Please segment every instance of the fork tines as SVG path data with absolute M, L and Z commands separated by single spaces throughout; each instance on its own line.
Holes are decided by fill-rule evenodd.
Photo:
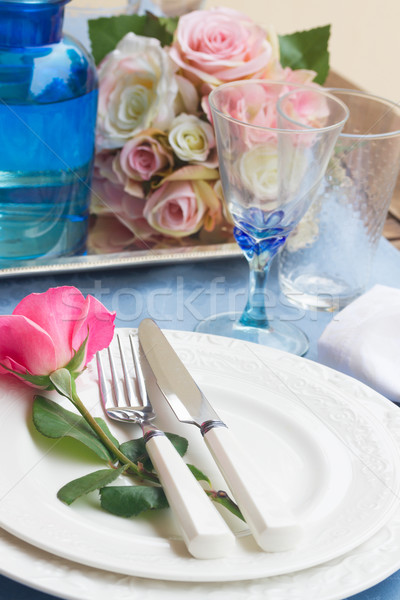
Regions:
M 108 369 L 103 362 L 103 357 L 101 352 L 97 352 L 97 359 L 99 379 L 102 401 L 105 407 L 118 406 L 133 406 L 138 403 L 137 393 L 133 378 L 136 380 L 141 398 L 143 398 L 144 386 L 144 380 L 139 361 L 132 333 L 127 336 L 121 336 L 117 333 L 107 350 L 108 358 Z M 129 338 L 130 352 L 132 356 L 132 362 L 128 365 L 127 354 L 123 340 Z M 120 364 L 121 368 L 117 366 L 116 353 L 114 349 L 115 343 L 115 337 L 118 345 Z M 111 381 L 111 385 L 107 385 L 107 381 Z

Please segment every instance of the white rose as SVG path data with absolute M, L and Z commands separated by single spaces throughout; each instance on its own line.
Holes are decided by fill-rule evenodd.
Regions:
M 173 120 L 168 137 L 169 142 L 174 152 L 181 160 L 198 164 L 205 161 L 209 158 L 210 151 L 215 147 L 215 141 L 213 129 L 211 125 L 195 116 L 182 113 Z
M 243 154 L 239 162 L 239 171 L 241 180 L 245 186 L 257 199 L 270 201 L 276 200 L 278 193 L 278 151 L 276 146 L 272 144 L 264 144 L 252 148 Z
M 244 153 L 239 162 L 239 171 L 241 179 L 246 188 L 260 201 L 268 204 L 270 210 L 273 202 L 283 205 L 294 203 L 300 198 L 305 198 L 312 190 L 312 186 L 307 177 L 307 169 L 312 159 L 309 146 L 304 146 L 288 144 L 280 148 L 280 153 L 278 157 L 278 145 L 270 143 L 256 146 Z
M 114 51 L 106 56 L 99 67 L 99 96 L 97 144 L 100 149 L 122 147 L 126 141 L 147 128 L 154 127 L 162 130 L 167 128 L 175 116 L 174 105 L 178 90 L 173 68 L 167 53 L 162 48 L 159 41 L 153 38 L 138 36 L 129 32 L 119 43 Z

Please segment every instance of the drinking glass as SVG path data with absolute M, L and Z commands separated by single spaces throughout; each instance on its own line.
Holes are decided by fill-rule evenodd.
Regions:
M 365 291 L 369 280 L 373 260 L 382 232 L 400 168 L 400 105 L 375 95 L 354 90 L 331 89 L 328 91 L 346 103 L 351 114 L 336 142 L 334 152 L 313 205 L 293 232 L 279 257 L 279 279 L 281 288 L 291 303 L 310 309 L 330 311 L 341 309 Z
M 234 235 L 249 264 L 250 272 L 248 302 L 242 314 L 227 313 L 210 317 L 197 325 L 197 331 L 248 340 L 301 355 L 308 350 L 308 340 L 304 333 L 291 323 L 268 319 L 265 304 L 265 287 L 271 261 L 290 233 L 308 209 L 325 170 L 336 140 L 348 116 L 348 110 L 344 103 L 319 87 L 310 87 L 286 83 L 257 80 L 247 80 L 222 85 L 215 89 L 209 97 L 216 135 L 221 180 L 226 203 L 234 224 Z

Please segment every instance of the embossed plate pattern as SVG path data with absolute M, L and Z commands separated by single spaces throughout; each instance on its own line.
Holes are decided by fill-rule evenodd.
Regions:
M 51 443 L 28 429 L 32 391 L 15 382 L 0 388 L 3 397 L 0 416 L 0 446 L 4 457 L 13 447 L 13 460 L 4 465 L 1 485 L 0 521 L 4 528 L 19 537 L 53 553 L 86 564 L 127 574 L 182 581 L 227 581 L 251 579 L 283 574 L 292 578 L 294 571 L 312 566 L 342 555 L 369 538 L 384 525 L 396 510 L 399 493 L 399 451 L 384 427 L 366 408 L 362 398 L 366 388 L 344 377 L 336 379 L 337 385 L 332 385 L 332 371 L 309 361 L 243 342 L 185 332 L 167 332 L 169 338 L 186 364 L 223 417 L 261 459 L 270 477 L 280 484 L 282 491 L 306 526 L 307 535 L 297 550 L 278 554 L 268 554 L 258 551 L 250 535 L 231 517 L 238 536 L 237 550 L 229 558 L 216 561 L 197 561 L 188 557 L 167 512 L 136 520 L 122 520 L 97 510 L 95 495 L 68 508 L 55 498 L 56 490 L 70 479 L 99 468 L 94 458 L 91 465 L 81 459 L 67 460 L 63 443 Z M 157 405 L 162 426 L 190 437 L 191 452 L 189 459 L 209 474 L 216 487 L 224 486 L 199 437 L 192 435 L 192 428 L 176 423 L 165 403 Z M 91 410 L 99 409 L 95 370 L 91 368 L 79 381 L 79 391 Z M 115 427 L 114 431 L 119 438 L 128 437 L 127 428 Z M 250 417 L 240 416 L 243 406 Z

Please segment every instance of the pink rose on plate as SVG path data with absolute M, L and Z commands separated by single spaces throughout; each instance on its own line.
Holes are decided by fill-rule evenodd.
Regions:
M 149 196 L 144 209 L 144 215 L 152 228 L 162 234 L 177 238 L 192 235 L 204 226 L 207 229 L 213 229 L 215 223 L 221 219 L 221 204 L 211 184 L 201 177 L 205 175 L 215 180 L 218 176 L 218 172 L 204 167 L 184 167 L 167 178 L 162 185 Z
M 272 48 L 264 30 L 243 14 L 230 8 L 217 8 L 205 11 L 194 11 L 183 16 L 179 20 L 174 42 L 170 50 L 170 57 L 182 70 L 185 76 L 197 83 L 204 83 L 215 86 L 225 82 L 248 78 L 261 77 L 266 74 L 272 54 Z
M 47 387 L 50 383 L 48 376 L 58 369 L 70 367 L 72 376 L 76 377 L 91 360 L 96 352 L 108 346 L 113 338 L 115 313 L 108 311 L 97 299 L 89 295 L 86 299 L 77 288 L 68 286 L 48 289 L 45 293 L 33 293 L 24 298 L 16 307 L 11 315 L 0 316 L 0 374 L 8 374 L 11 370 L 16 377 L 25 380 L 36 387 Z M 77 352 L 79 361 L 71 365 Z M 82 356 L 78 355 L 81 348 Z
M 162 171 L 169 171 L 173 166 L 173 158 L 172 153 L 161 143 L 163 138 L 167 139 L 167 136 L 161 132 L 149 130 L 139 134 L 125 144 L 119 155 L 119 163 L 122 173 L 131 179 L 138 181 L 149 181 L 154 174 L 162 174 Z

